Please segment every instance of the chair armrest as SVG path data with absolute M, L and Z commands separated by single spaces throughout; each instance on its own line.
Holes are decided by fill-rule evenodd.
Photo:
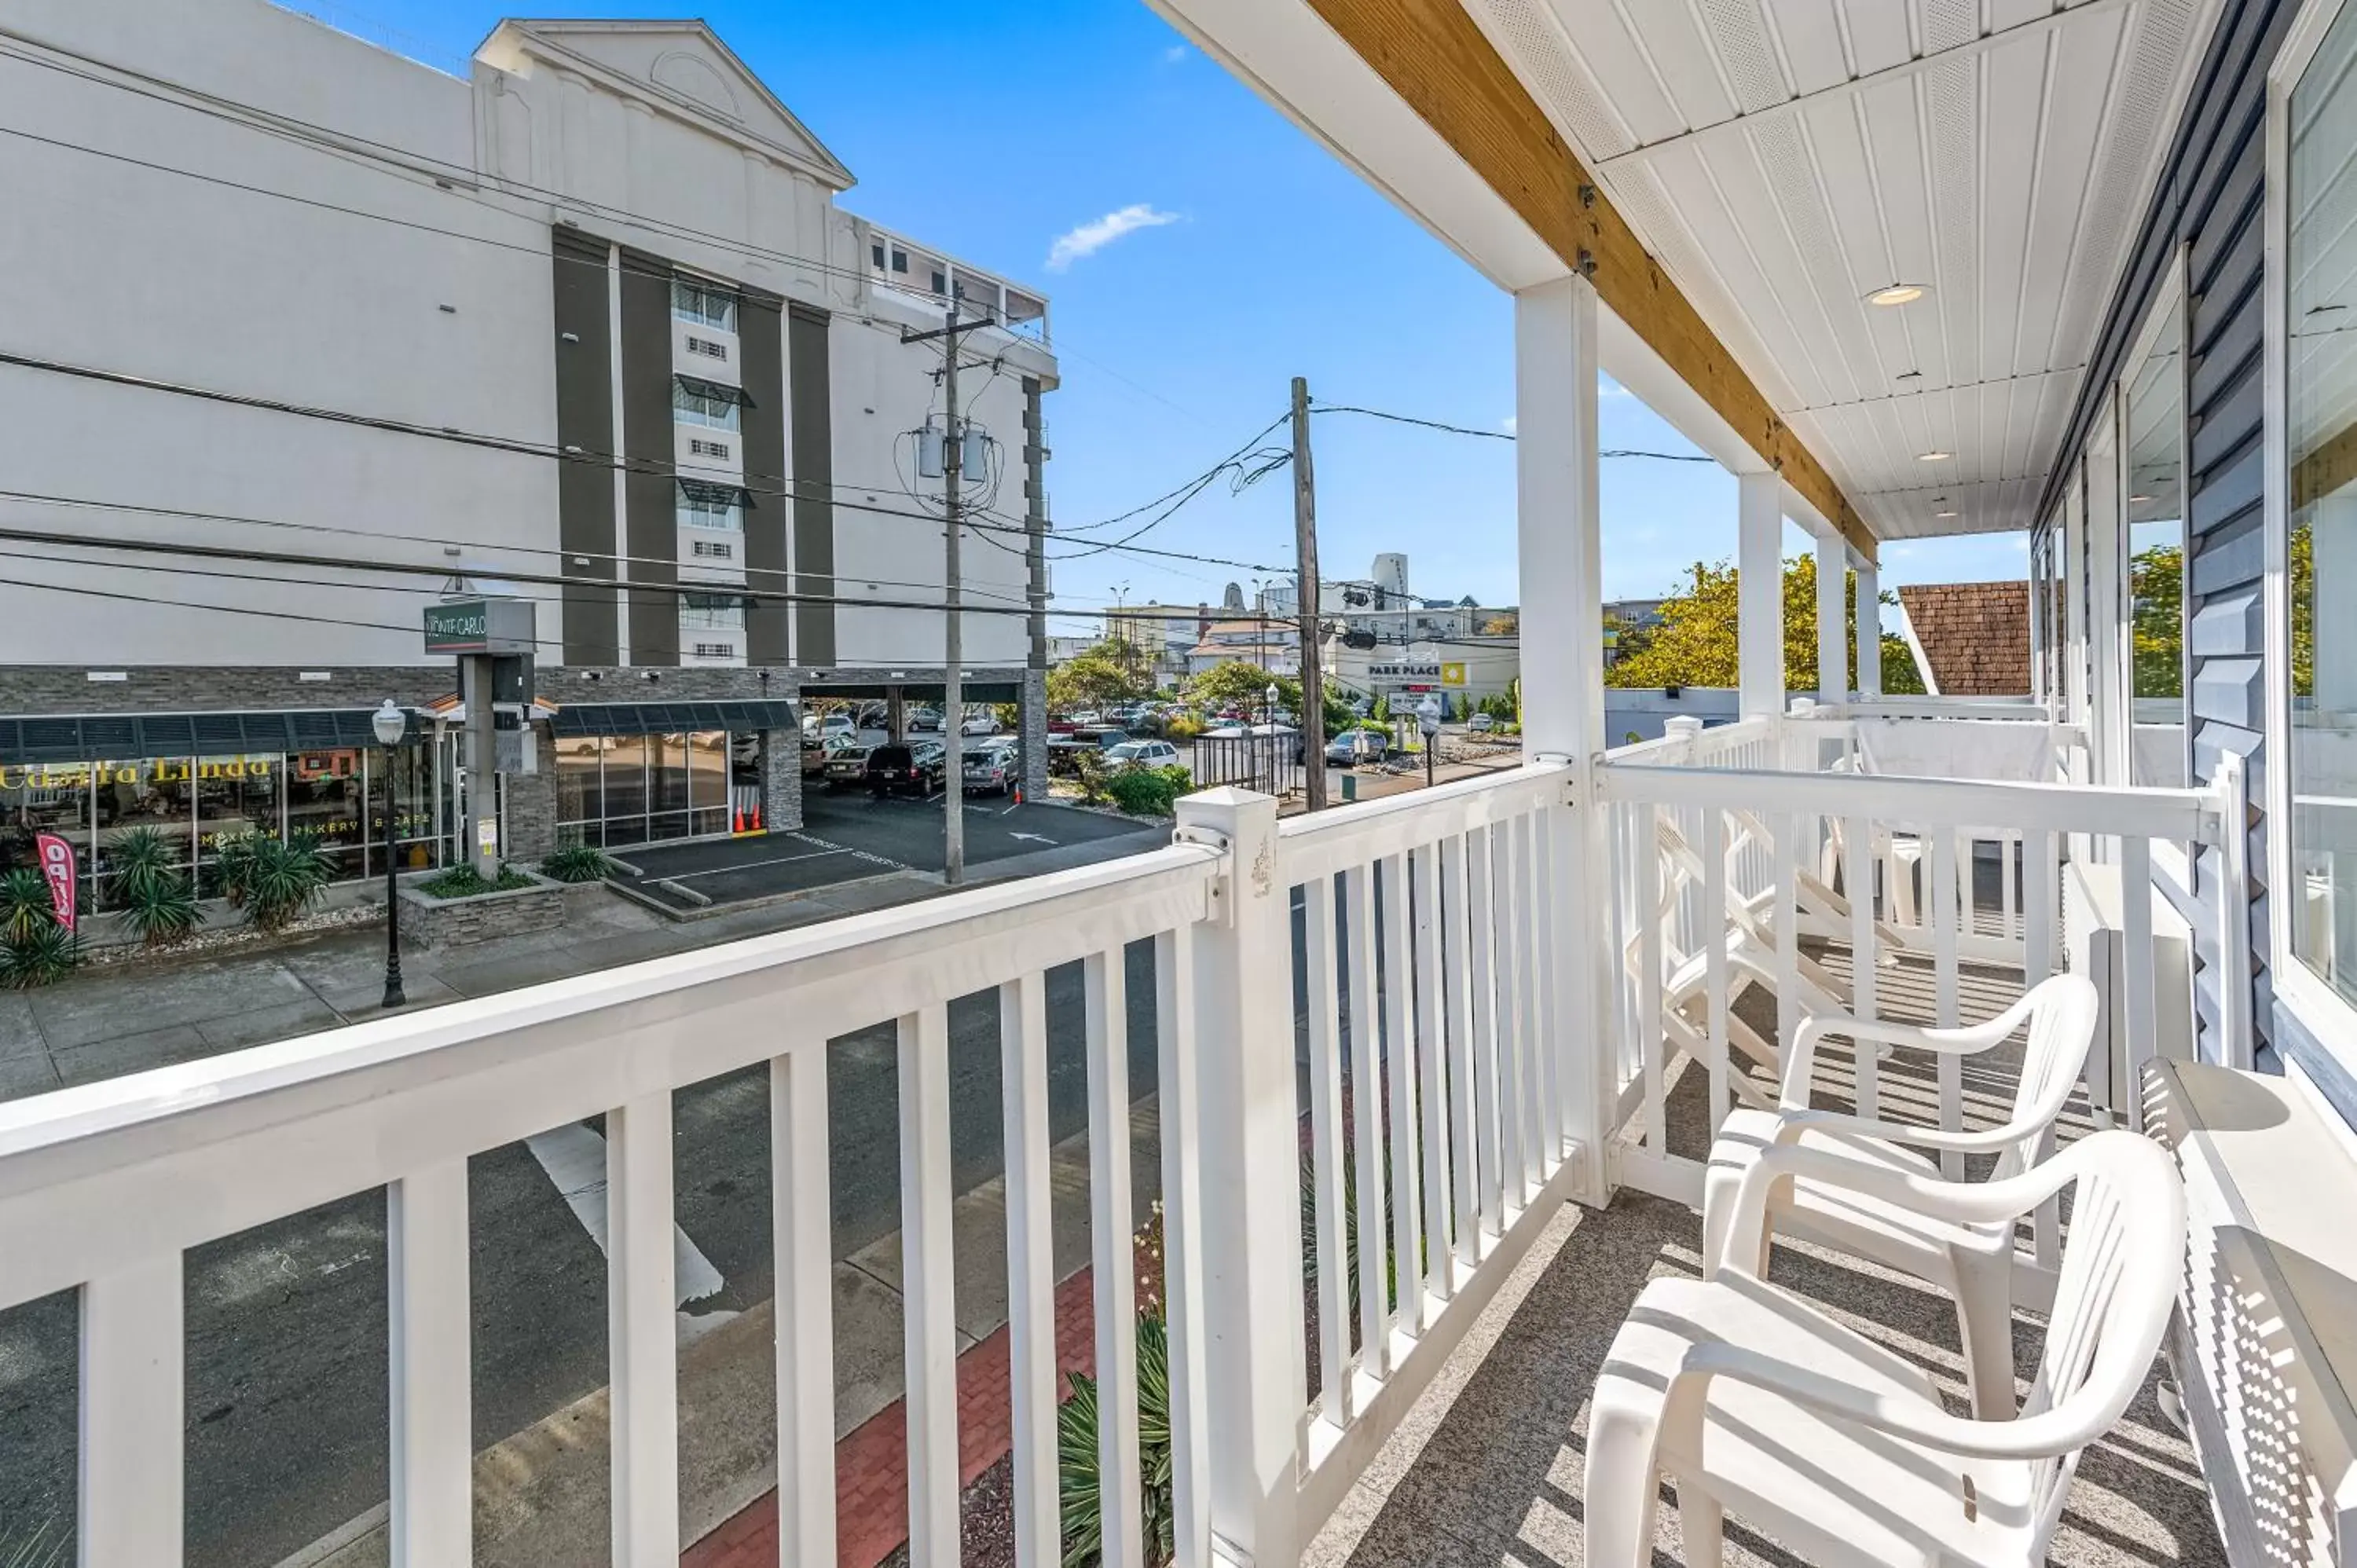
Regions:
M 1780 1107 L 1779 1113 L 1791 1133 L 1808 1127 L 1846 1135 L 1864 1137 L 1939 1150 L 1970 1154 L 1999 1153 L 2041 1129 L 2017 1122 L 1982 1130 L 1951 1130 L 1913 1123 L 1889 1122 L 1836 1112 Z
M 1931 1218 L 1959 1225 L 2007 1223 L 2029 1214 L 2079 1175 L 2078 1145 L 2019 1176 L 1984 1183 L 1953 1182 L 1890 1166 L 1779 1144 L 1762 1149 L 1744 1170 L 1736 1197 L 1720 1267 L 1755 1273 L 1760 1249 L 1754 1240 L 1767 1233 L 1769 1197 L 1776 1184 L 1787 1177 L 1804 1176 L 1815 1183 L 1879 1198 Z
M 1676 1381 L 1725 1377 L 1771 1391 L 1820 1412 L 1961 1456 L 2023 1460 L 2050 1457 L 2080 1448 L 2102 1435 L 2107 1423 L 2090 1417 L 2101 1413 L 2083 1402 L 2072 1402 L 2055 1410 L 2007 1421 L 1982 1421 L 1952 1415 L 1935 1405 L 1873 1392 L 1724 1340 L 1693 1345 L 1684 1355 Z M 1672 1391 L 1684 1397 L 1689 1391 L 1682 1388 Z
M 1863 1020 L 1837 1012 L 1818 1012 L 1803 1020 L 1780 1069 L 1780 1086 L 1785 1105 L 1795 1110 L 1805 1109 L 1813 1054 L 1818 1041 L 1827 1034 L 1844 1035 L 1861 1044 L 1872 1042 L 1958 1056 L 1978 1054 L 2002 1044 L 2022 1023 L 2035 1007 L 2038 993 L 2032 989 L 2001 1015 L 1978 1025 L 1953 1029 L 1932 1028 L 1879 1020 Z

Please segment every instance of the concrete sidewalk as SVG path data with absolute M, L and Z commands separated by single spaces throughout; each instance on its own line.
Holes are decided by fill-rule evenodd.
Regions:
M 381 922 L 211 954 L 132 961 L 86 968 L 66 982 L 26 993 L 0 992 L 0 1100 L 16 1099 L 341 1026 L 382 1015 L 385 939 Z M 617 895 L 574 898 L 564 928 L 445 950 L 404 947 L 404 989 L 410 1010 L 481 996 L 941 896 L 945 890 L 937 873 L 914 870 L 808 891 L 791 899 L 678 920 Z M 969 886 L 1044 873 L 1137 852 L 1142 836 L 1131 834 L 1001 859 L 975 868 Z

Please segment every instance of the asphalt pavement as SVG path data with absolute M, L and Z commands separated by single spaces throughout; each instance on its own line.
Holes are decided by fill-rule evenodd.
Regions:
M 389 1425 L 384 1193 L 378 1188 L 215 1242 L 187 1256 L 187 1560 L 192 1568 L 270 1568 L 385 1499 Z M 521 1430 L 607 1384 L 606 1267 L 600 1245 L 564 1182 L 562 1160 L 600 1132 L 595 1122 L 471 1159 L 475 1441 L 479 1449 Z M 687 1318 L 738 1312 L 773 1294 L 767 1082 L 757 1068 L 692 1087 L 674 1095 L 678 1228 L 721 1286 L 682 1308 Z M 0 1542 L 42 1526 L 70 1533 L 75 1506 L 77 1316 L 70 1292 L 0 1314 Z M 832 1043 L 830 1126 L 834 1256 L 842 1260 L 899 1227 L 897 1051 L 888 1022 Z M 956 1190 L 965 1192 L 1003 1172 L 999 1047 L 995 995 L 981 993 L 951 1006 L 952 1153 Z M 1050 1125 L 1057 1140 L 1086 1128 L 1086 1071 L 1081 973 L 1076 964 L 1049 973 Z M 1131 1090 L 1152 1093 L 1156 1066 L 1152 948 L 1141 942 L 1127 954 Z
M 942 798 L 872 797 L 865 789 L 829 791 L 813 782 L 805 789 L 803 827 L 798 831 L 624 852 L 620 857 L 641 873 L 629 886 L 668 908 L 684 912 L 801 894 L 878 876 L 909 873 L 936 876 L 945 868 L 944 803 Z M 963 814 L 967 865 L 978 868 L 1072 846 L 1104 845 L 1106 854 L 1129 853 L 1168 842 L 1168 824 L 1145 822 L 1055 804 L 974 796 L 966 800 Z

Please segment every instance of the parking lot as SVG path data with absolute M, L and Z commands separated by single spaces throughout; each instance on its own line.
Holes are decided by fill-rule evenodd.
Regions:
M 938 876 L 944 865 L 942 799 L 873 798 L 863 790 L 827 791 L 811 780 L 804 795 L 804 826 L 798 830 L 620 854 L 642 876 L 630 884 L 636 891 L 682 914 L 825 888 L 873 877 L 906 874 Z M 1168 827 L 1056 805 L 974 796 L 965 802 L 966 864 L 973 868 L 1082 845 L 1102 845 L 1105 854 L 1133 853 L 1168 842 Z

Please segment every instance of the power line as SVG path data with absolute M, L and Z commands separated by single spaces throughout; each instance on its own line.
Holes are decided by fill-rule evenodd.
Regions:
M 1452 434 L 1510 442 L 1517 440 L 1515 433 L 1466 426 L 1357 405 L 1318 404 L 1313 407 L 1312 413 L 1344 413 L 1354 414 Z M 1705 454 L 1680 454 L 1641 449 L 1601 449 L 1597 455 L 1601 458 L 1631 458 L 1694 463 L 1714 463 L 1718 460 Z
M 433 427 L 382 416 L 374 416 L 171 381 L 0 350 L 0 364 L 142 390 L 160 392 L 517 455 L 675 478 L 696 479 L 696 475 L 681 475 L 668 463 L 463 430 L 454 426 Z M 811 497 L 791 487 L 714 480 L 724 488 L 790 500 L 820 499 L 832 508 L 941 525 L 940 516 L 829 497 Z M 1254 570 L 1267 569 L 1253 564 L 1131 545 L 1115 545 L 1129 553 L 1160 555 Z M 1028 528 L 968 520 L 962 526 L 1029 537 Z M 748 472 L 743 479 L 787 478 Z

